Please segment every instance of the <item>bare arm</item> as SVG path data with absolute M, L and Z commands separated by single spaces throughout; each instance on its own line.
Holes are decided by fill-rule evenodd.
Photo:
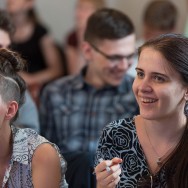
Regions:
M 55 149 L 49 144 L 46 143 L 39 146 L 34 153 L 34 155 L 32 161 L 32 174 L 33 184 L 35 188 L 58 188 L 60 187 L 61 175 L 61 170 L 60 159 Z

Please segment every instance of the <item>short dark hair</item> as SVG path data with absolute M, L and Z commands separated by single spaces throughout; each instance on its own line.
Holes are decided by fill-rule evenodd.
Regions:
M 3 31 L 7 32 L 11 37 L 13 33 L 14 33 L 15 29 L 12 21 L 11 20 L 10 15 L 4 10 L 0 9 L 0 29 L 5 30 Z
M 143 19 L 144 24 L 145 24 L 155 29 L 164 30 L 173 30 L 176 25 L 178 14 L 178 12 L 176 6 L 171 2 L 167 0 L 157 0 L 150 3 L 149 3 L 144 12 Z
M 84 37 L 85 41 L 89 42 L 94 43 L 100 40 L 109 39 L 109 40 L 120 39 L 134 33 L 134 27 L 132 22 L 128 16 L 121 12 L 117 10 L 108 8 L 104 8 L 97 11 L 90 16 L 88 20 L 86 28 Z
M 25 60 L 22 59 L 18 53 L 5 49 L 1 48 L 3 49 L 0 49 L 0 93 L 1 97 L 4 102 L 7 102 L 11 100 L 15 100 L 18 104 L 20 109 L 25 100 L 25 96 L 26 84 L 24 80 L 19 76 L 18 72 L 23 71 L 25 67 Z M 11 121 L 17 120 L 16 119 L 18 115 L 18 111 L 16 115 Z
M 140 47 L 138 51 L 139 55 L 141 54 L 142 50 L 148 47 L 150 47 L 157 51 L 161 53 L 166 60 L 168 61 L 168 65 L 180 74 L 186 87 L 188 86 L 188 38 L 182 35 L 178 34 L 164 34 L 162 35 L 161 35 L 156 38 L 148 40 L 147 42 Z M 187 179 L 188 175 L 188 169 L 187 171 L 188 165 L 188 130 L 188 120 L 186 125 L 184 133 L 175 151 L 171 152 L 173 153 L 170 157 L 165 163 L 162 167 L 159 172 L 159 176 L 164 173 L 164 169 L 165 171 L 167 186 L 165 187 L 182 188 L 188 187 L 188 183 Z

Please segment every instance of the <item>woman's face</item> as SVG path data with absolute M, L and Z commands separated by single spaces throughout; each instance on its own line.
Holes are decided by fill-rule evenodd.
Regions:
M 87 21 L 87 20 L 91 14 L 95 11 L 96 11 L 96 9 L 94 5 L 93 3 L 92 5 L 92 2 L 80 0 L 78 0 L 78 2 L 76 6 L 75 15 L 76 24 L 78 29 L 84 29 L 86 25 Z
M 140 110 L 140 114 L 143 118 L 150 119 L 157 119 L 170 118 L 181 113 L 183 114 L 183 110 L 185 102 L 184 98 L 186 91 L 187 93 L 187 88 L 183 84 L 180 74 L 171 68 L 170 67 L 170 63 L 163 57 L 161 53 L 157 51 L 150 47 L 148 47 L 143 49 L 140 55 L 138 64 L 136 69 L 137 75 L 133 84 L 133 90 L 136 98 L 139 105 Z
M 6 0 L 7 4 L 7 10 L 11 13 L 13 14 L 28 10 L 28 9 L 32 8 L 34 0 Z

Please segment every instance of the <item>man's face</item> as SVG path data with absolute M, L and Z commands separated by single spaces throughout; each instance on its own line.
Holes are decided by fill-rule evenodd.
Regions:
M 34 0 L 6 0 L 7 9 L 9 12 L 9 13 L 13 14 L 21 12 L 25 10 L 27 10 L 32 7 L 32 6 L 34 2 Z
M 9 48 L 11 43 L 9 34 L 5 31 L 1 29 L 0 30 L 0 48 Z
M 100 87 L 107 86 L 105 85 L 117 86 L 121 83 L 124 76 L 127 71 L 132 64 L 133 63 L 133 59 L 135 52 L 135 34 L 132 34 L 120 39 L 114 40 L 104 40 L 95 44 L 89 44 L 88 42 L 88 49 L 84 52 L 86 60 L 89 62 L 89 68 L 91 75 L 96 78 L 94 78 Z

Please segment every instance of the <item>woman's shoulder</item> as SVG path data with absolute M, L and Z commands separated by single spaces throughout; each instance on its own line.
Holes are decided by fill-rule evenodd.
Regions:
M 127 129 L 136 130 L 135 125 L 134 117 L 130 117 L 132 118 L 126 118 L 113 121 L 107 125 L 104 129 L 105 130 L 109 130 L 114 129 L 118 130 L 119 129 Z
M 47 35 L 49 33 L 47 28 L 43 25 L 39 24 L 36 24 L 35 27 L 33 35 L 32 40 L 37 39 L 43 38 L 42 37 Z
M 49 141 L 45 138 L 40 135 L 34 130 L 30 128 L 18 128 L 14 126 L 11 126 L 13 135 L 14 143 L 15 144 L 19 143 L 23 145 L 27 145 L 28 149 L 30 150 L 34 150 L 40 145 L 44 143 L 48 143 L 53 146 L 55 145 L 49 142 L 51 141 Z
M 52 150 L 52 148 L 54 148 L 59 156 L 61 160 L 61 161 L 65 166 L 66 164 L 64 163 L 66 163 L 64 159 L 61 155 L 61 153 L 58 147 L 53 143 L 48 140 L 44 137 L 38 134 L 35 130 L 28 128 L 20 129 L 22 128 L 17 128 L 13 126 L 12 125 L 12 129 L 14 140 L 14 144 L 23 142 L 22 143 L 23 146 L 23 144 L 27 145 L 28 149 L 34 151 L 30 153 L 32 153 L 40 146 L 44 144 L 47 146 L 41 147 L 47 150 Z

